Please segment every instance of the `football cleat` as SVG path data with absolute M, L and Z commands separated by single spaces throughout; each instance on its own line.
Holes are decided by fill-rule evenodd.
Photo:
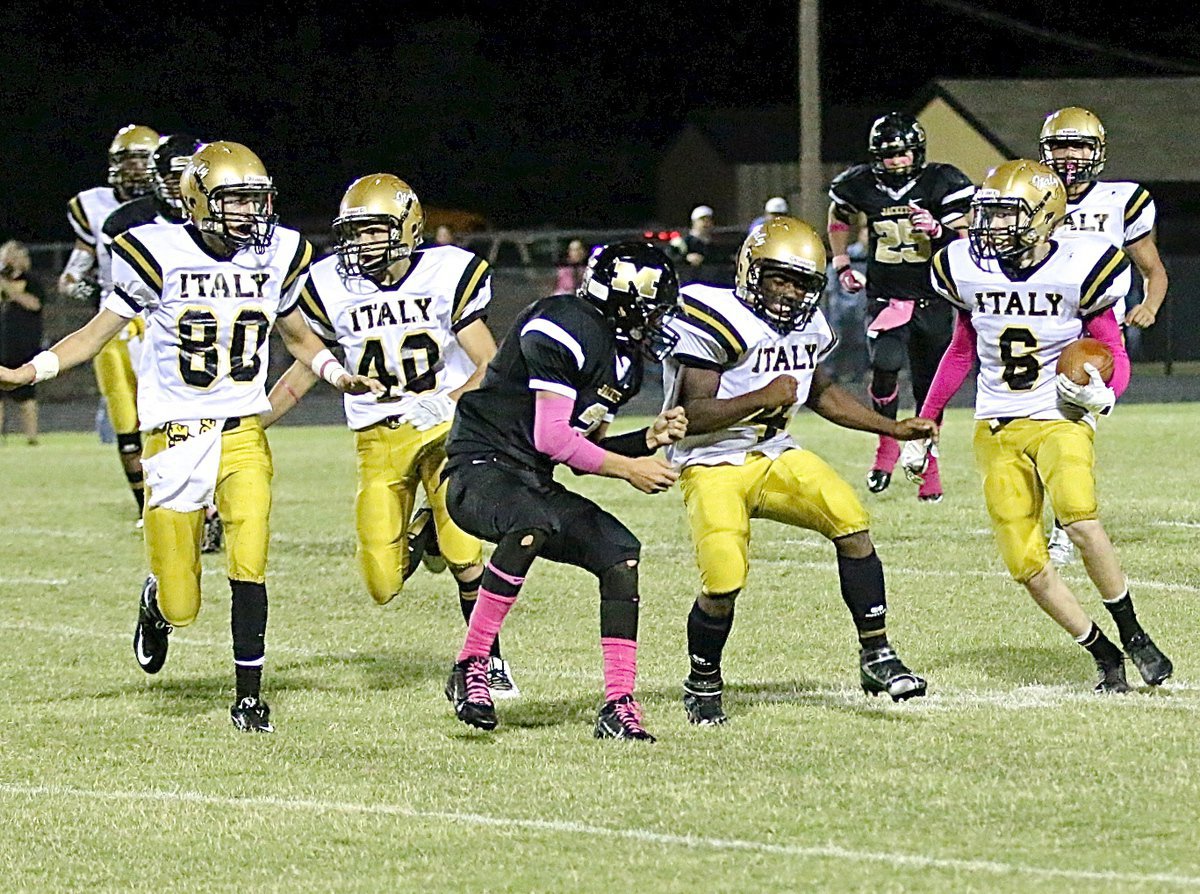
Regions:
M 595 739 L 618 739 L 641 740 L 651 742 L 657 741 L 642 725 L 641 708 L 632 695 L 625 695 L 618 699 L 604 703 L 599 712 L 594 733 Z
M 918 490 L 918 499 L 925 503 L 936 504 L 942 502 L 943 494 L 937 457 L 935 453 L 929 457 L 928 463 Z
M 892 476 L 891 473 L 878 469 L 873 469 L 868 472 L 866 479 L 868 490 L 872 493 L 878 494 L 886 490 L 890 485 Z
M 723 725 L 728 719 L 723 710 L 722 703 L 723 682 L 719 679 L 704 681 L 695 680 L 690 676 L 683 681 L 683 703 L 689 723 L 696 725 Z
M 474 656 L 454 664 L 444 691 L 452 705 L 459 720 L 471 726 L 485 730 L 494 729 L 498 723 L 489 687 L 490 658 L 479 656 Z
M 888 645 L 877 649 L 860 649 L 860 673 L 861 685 L 864 692 L 873 696 L 883 693 L 887 694 L 896 702 L 925 695 L 927 687 L 926 681 L 909 670 L 899 658 L 894 649 Z
M 407 530 L 408 562 L 404 578 L 406 581 L 415 571 L 419 563 L 432 573 L 439 573 L 447 568 L 445 560 L 441 556 L 437 540 L 436 526 L 432 509 L 424 505 L 414 514 Z
M 513 678 L 508 663 L 503 659 L 497 656 L 491 656 L 489 660 L 488 681 L 488 688 L 493 700 L 506 700 L 517 699 L 520 695 L 520 691 Z
M 1052 528 L 1048 543 L 1048 549 L 1051 563 L 1055 568 L 1063 567 L 1073 562 L 1075 557 L 1075 547 L 1066 531 L 1056 524 Z
M 1123 644 L 1126 652 L 1147 684 L 1153 686 L 1159 685 L 1173 674 L 1173 663 L 1156 645 L 1144 631 L 1135 636 L 1127 643 Z
M 138 619 L 133 644 L 135 657 L 142 670 L 149 674 L 157 674 L 165 664 L 169 645 L 169 635 L 174 629 L 162 616 L 157 604 L 157 581 L 154 575 L 149 575 L 144 582 L 139 601 Z
M 231 721 L 237 729 L 247 732 L 274 733 L 274 728 L 270 721 L 270 709 L 266 702 L 254 696 L 246 696 L 232 706 L 230 710 Z
M 1094 690 L 1097 694 L 1117 694 L 1130 692 L 1131 688 L 1127 681 L 1123 656 L 1113 661 L 1096 660 L 1097 669 L 1099 674 L 1099 678 Z
M 223 545 L 223 524 L 219 516 L 215 514 L 213 516 L 206 518 L 201 543 L 201 552 L 207 554 L 219 552 Z
M 143 534 L 144 526 L 144 520 L 142 517 L 138 517 L 135 521 L 133 531 L 136 536 L 140 536 Z

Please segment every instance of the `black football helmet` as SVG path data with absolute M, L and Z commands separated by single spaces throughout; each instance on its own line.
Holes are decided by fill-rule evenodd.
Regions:
M 914 178 L 926 167 L 926 135 L 924 129 L 915 117 L 903 113 L 889 112 L 876 119 L 871 127 L 868 140 L 872 169 L 879 182 L 887 187 L 898 188 Z M 884 159 L 910 151 L 912 155 L 912 165 L 898 168 L 884 166 Z
M 186 216 L 180 193 L 180 178 L 189 161 L 202 144 L 198 138 L 185 134 L 176 134 L 161 137 L 151 157 L 153 173 L 153 191 L 158 200 L 174 217 L 182 219 Z
M 661 362 L 679 338 L 665 324 L 681 307 L 678 279 L 671 262 L 663 252 L 649 243 L 623 242 L 601 247 L 593 253 L 584 272 L 579 295 L 599 308 L 612 325 L 618 341 L 639 349 L 649 358 Z

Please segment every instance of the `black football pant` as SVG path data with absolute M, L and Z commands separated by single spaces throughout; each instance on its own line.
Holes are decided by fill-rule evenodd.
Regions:
M 901 327 L 874 333 L 868 331 L 868 348 L 872 374 L 870 393 L 874 410 L 892 419 L 897 419 L 898 401 L 898 378 L 906 357 L 910 367 L 913 394 L 918 413 L 924 402 L 941 359 L 951 340 L 955 312 L 948 302 L 938 299 L 923 299 L 916 302 L 911 319 Z M 867 311 L 867 326 L 888 305 L 887 299 L 870 299 Z

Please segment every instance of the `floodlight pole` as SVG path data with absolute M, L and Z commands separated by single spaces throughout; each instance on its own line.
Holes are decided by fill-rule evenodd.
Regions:
M 799 162 L 800 216 L 820 232 L 824 232 L 826 186 L 821 165 L 821 124 L 819 20 L 819 0 L 798 0 L 799 139 Z

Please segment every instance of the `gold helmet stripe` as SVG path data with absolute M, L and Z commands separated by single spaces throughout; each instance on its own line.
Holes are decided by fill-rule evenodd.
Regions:
M 163 285 L 162 269 L 141 241 L 129 231 L 118 235 L 112 244 L 113 251 L 129 264 L 146 284 L 161 296 Z
M 327 311 L 310 276 L 301 288 L 300 295 L 300 304 L 302 312 L 330 332 L 335 332 Z
M 1150 193 L 1143 187 L 1139 186 L 1132 196 L 1127 204 L 1124 216 L 1124 222 L 1128 224 L 1135 218 L 1150 199 Z
M 92 233 L 80 197 L 77 193 L 68 203 L 69 217 L 77 236 L 88 245 L 95 245 L 95 235 Z
M 453 323 L 457 323 L 468 305 L 477 295 L 482 286 L 489 269 L 487 261 L 476 255 L 467 265 L 456 287 L 453 311 L 451 319 Z
M 946 249 L 944 246 L 933 255 L 931 267 L 933 274 L 942 290 L 950 295 L 953 303 L 961 305 L 962 301 L 959 295 L 957 287 L 949 273 L 949 268 L 945 261 Z
M 1080 308 L 1086 310 L 1113 280 L 1131 265 L 1125 252 L 1114 246 L 1110 246 L 1085 278 L 1081 287 Z
M 287 292 L 299 276 L 309 268 L 313 254 L 313 246 L 306 238 L 300 237 L 297 250 L 290 264 L 282 285 L 282 291 Z
M 687 321 L 703 331 L 716 341 L 725 352 L 728 360 L 732 362 L 743 355 L 748 349 L 743 339 L 737 334 L 737 330 L 720 314 L 689 296 L 684 295 L 684 314 Z

